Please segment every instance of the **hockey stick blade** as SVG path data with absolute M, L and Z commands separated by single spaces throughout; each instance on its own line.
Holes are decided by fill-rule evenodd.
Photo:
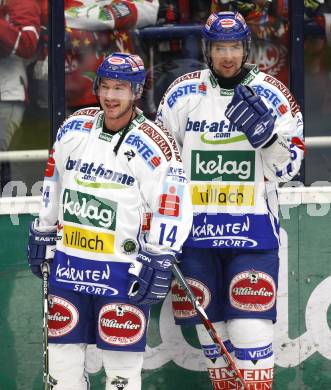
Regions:
M 211 338 L 218 349 L 228 367 L 232 368 L 232 372 L 236 378 L 236 380 L 240 383 L 243 390 L 248 390 L 248 387 L 242 375 L 239 370 L 236 366 L 233 360 L 220 337 L 218 335 L 213 325 L 209 319 L 205 311 L 182 274 L 177 264 L 174 264 L 172 271 L 176 279 L 187 295 L 197 313 Z

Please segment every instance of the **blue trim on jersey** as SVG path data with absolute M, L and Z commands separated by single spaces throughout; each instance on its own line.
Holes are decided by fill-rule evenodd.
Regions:
M 209 345 L 202 345 L 202 349 L 205 357 L 212 360 L 215 359 L 215 360 L 220 357 L 222 356 L 218 348 L 215 344 L 211 344 Z M 223 343 L 227 351 L 230 353 L 234 351 L 234 348 L 230 340 L 224 340 Z
M 235 348 L 235 356 L 240 360 L 256 360 L 265 359 L 270 357 L 273 355 L 272 344 L 271 342 L 269 345 L 261 347 L 251 348 Z
M 114 297 L 127 298 L 128 275 L 128 271 L 130 263 L 126 263 L 109 261 L 99 261 L 76 257 L 57 250 L 55 256 L 54 260 L 51 264 L 50 284 L 55 287 L 66 289 L 87 294 L 97 295 L 107 297 Z
M 185 244 L 186 247 L 217 248 L 254 249 L 254 250 L 265 249 L 275 249 L 279 247 L 278 237 L 279 235 L 279 223 L 276 224 L 276 236 L 273 230 L 270 222 L 270 218 L 268 214 L 257 215 L 251 214 L 241 215 L 219 214 L 213 214 L 201 213 L 194 215 L 192 229 L 188 238 Z

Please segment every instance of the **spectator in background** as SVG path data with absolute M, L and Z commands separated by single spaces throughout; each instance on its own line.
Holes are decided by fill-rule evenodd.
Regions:
M 110 0 L 99 5 L 89 0 L 78 1 L 74 0 L 65 0 L 66 38 L 65 67 L 66 101 L 69 111 L 73 111 L 79 108 L 97 104 L 95 97 L 92 92 L 92 86 L 96 70 L 110 52 L 118 51 L 125 52 L 135 52 L 132 29 L 155 24 L 159 6 L 159 1 L 153 0 L 145 0 L 137 2 L 121 1 L 114 1 Z
M 96 96 L 91 92 L 96 70 L 109 53 L 118 51 L 123 52 L 135 52 L 134 39 L 132 29 L 155 24 L 160 3 L 156 0 L 143 0 L 138 3 L 125 1 L 105 1 L 100 5 L 91 0 L 64 0 L 65 16 L 65 73 L 66 105 L 68 114 L 80 108 L 96 105 Z M 47 90 L 44 82 L 47 78 L 48 65 L 47 46 L 47 34 L 42 35 L 43 49 L 34 69 L 34 79 L 39 80 L 38 104 L 41 108 L 45 108 Z M 41 3 L 43 26 L 47 30 L 48 0 L 37 0 Z
M 23 1 L 11 0 L 0 0 L 0 111 L 0 151 L 4 151 L 8 149 L 12 138 L 15 132 L 21 125 L 27 102 L 27 80 L 26 67 L 29 61 L 36 52 L 39 38 L 40 28 L 40 9 L 37 0 L 27 0 Z M 1 162 L 0 185 L 1 192 L 6 183 L 10 180 L 10 162 Z

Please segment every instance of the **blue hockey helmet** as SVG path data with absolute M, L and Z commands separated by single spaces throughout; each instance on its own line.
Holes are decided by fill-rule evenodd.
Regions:
M 132 86 L 133 93 L 138 97 L 141 95 L 144 83 L 145 83 L 146 73 L 143 61 L 138 55 L 131 54 L 125 53 L 115 52 L 108 56 L 102 63 L 98 68 L 96 73 L 96 77 L 94 81 L 93 88 L 94 93 L 97 94 L 97 90 L 99 86 L 101 78 L 111 79 L 115 79 L 129 81 Z
M 219 41 L 242 41 L 245 53 L 243 60 L 243 65 L 246 61 L 251 47 L 251 32 L 242 15 L 238 12 L 227 11 L 227 12 L 212 13 L 208 18 L 202 32 L 205 45 L 205 54 L 209 67 L 211 67 L 210 51 L 212 42 Z

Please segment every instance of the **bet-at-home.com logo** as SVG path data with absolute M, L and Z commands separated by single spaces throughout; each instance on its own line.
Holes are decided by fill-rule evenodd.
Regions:
M 93 196 L 82 192 L 65 189 L 63 195 L 63 208 L 64 220 L 67 221 L 84 225 L 97 227 L 115 231 L 116 226 L 117 203 L 103 198 Z
M 210 181 L 214 180 L 229 181 L 254 181 L 255 177 L 255 151 L 204 151 L 192 150 L 191 177 L 192 180 L 201 181 Z

